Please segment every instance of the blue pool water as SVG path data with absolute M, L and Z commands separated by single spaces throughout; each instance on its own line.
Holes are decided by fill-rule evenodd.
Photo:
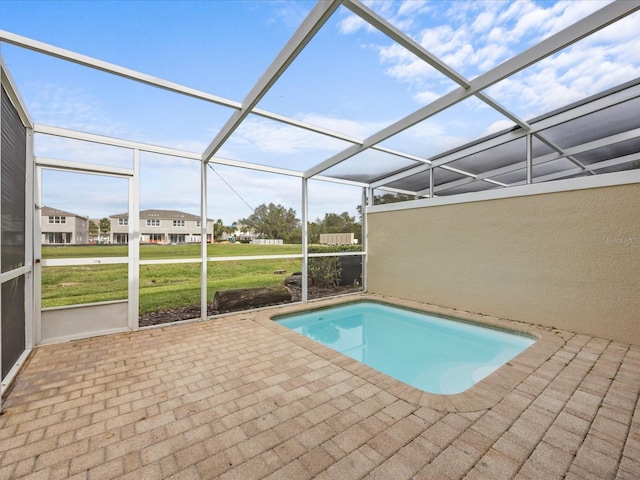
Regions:
M 534 343 L 534 339 L 516 334 L 372 302 L 357 302 L 327 309 L 322 309 L 275 319 L 278 323 L 384 373 L 426 392 L 445 394 L 459 393 L 469 388 Z

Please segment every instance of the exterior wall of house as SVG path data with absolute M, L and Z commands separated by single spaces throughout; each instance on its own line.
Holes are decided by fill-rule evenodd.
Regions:
M 118 225 L 118 218 L 111 217 L 110 222 L 111 228 L 109 234 L 109 243 L 128 243 L 128 233 L 129 229 L 128 225 Z
M 41 220 L 42 244 L 85 244 L 89 243 L 89 236 L 88 219 L 80 216 L 69 215 L 68 213 L 56 211 L 51 212 L 47 211 L 42 211 Z M 64 217 L 64 223 L 55 223 L 56 219 L 60 219 Z M 49 217 L 55 217 L 53 224 L 49 222 Z
M 640 344 L 640 183 L 587 189 L 374 213 L 368 214 L 368 236 L 367 281 L 370 292 L 402 298 L 602 337 L 625 343 Z
M 167 218 L 159 216 L 147 217 L 141 215 L 140 223 L 141 239 L 141 243 L 156 243 L 160 244 L 179 243 L 196 243 L 200 242 L 200 231 L 199 220 L 187 219 L 171 217 Z M 119 225 L 118 221 L 118 217 L 111 217 L 111 228 L 110 239 L 111 243 L 127 243 L 128 239 L 128 225 Z M 207 221 L 207 241 L 210 242 L 213 234 L 213 221 Z
M 88 244 L 89 240 L 88 227 L 89 227 L 87 218 L 79 217 L 75 216 L 77 217 L 73 217 L 74 225 L 74 230 L 73 243 L 78 244 Z

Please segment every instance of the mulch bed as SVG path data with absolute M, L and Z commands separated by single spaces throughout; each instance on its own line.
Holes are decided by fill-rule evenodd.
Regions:
M 148 313 L 140 316 L 139 321 L 139 326 L 144 327 L 183 321 L 200 317 L 200 305 L 191 305 L 183 307 Z M 361 290 L 360 286 L 350 287 L 345 287 L 323 288 L 312 286 L 308 290 L 308 298 L 313 299 L 322 298 L 342 294 L 356 292 Z M 301 288 L 294 286 L 287 287 L 291 294 L 291 302 L 297 302 L 301 301 Z M 207 309 L 207 316 L 217 315 L 221 313 L 228 313 L 215 310 L 210 302 Z M 271 305 L 262 305 L 266 307 Z

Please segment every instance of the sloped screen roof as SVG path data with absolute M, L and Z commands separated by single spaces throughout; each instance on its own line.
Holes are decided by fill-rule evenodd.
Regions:
M 131 104 L 146 100 L 150 112 L 155 103 L 170 102 L 155 120 L 167 122 L 150 134 L 141 127 L 106 131 L 102 121 L 80 121 L 77 115 L 55 115 L 40 106 L 45 91 L 26 99 L 40 133 L 56 133 L 49 126 L 159 145 L 175 156 L 309 178 L 322 178 L 423 196 L 448 195 L 584 175 L 638 168 L 640 149 L 640 59 L 624 53 L 639 48 L 640 6 L 638 2 L 572 2 L 562 16 L 554 17 L 543 5 L 514 3 L 433 3 L 319 1 L 313 8 L 303 5 L 305 17 L 279 51 L 273 50 L 265 71 L 249 88 L 245 80 L 220 90 L 237 93 L 243 86 L 242 98 L 225 98 L 212 91 L 200 90 L 2 30 L 3 56 L 21 91 L 33 76 L 57 74 L 62 71 L 61 60 L 83 79 L 88 93 L 94 84 L 104 86 L 107 101 L 126 84 L 132 84 Z M 76 100 L 62 98 L 63 91 L 52 88 L 48 98 L 53 103 L 68 105 Z M 207 59 L 195 55 L 179 60 L 184 71 L 191 62 L 208 68 Z M 548 15 L 548 22 L 533 32 L 530 22 L 534 15 Z M 257 39 L 246 37 L 253 46 L 246 54 L 264 50 Z M 129 113 L 142 124 L 154 114 Z M 234 65 L 229 55 L 225 67 L 232 79 Z M 183 130 L 189 134 L 182 139 L 173 133 Z M 198 9 L 224 7 L 200 5 Z M 101 84 L 106 73 L 112 79 Z

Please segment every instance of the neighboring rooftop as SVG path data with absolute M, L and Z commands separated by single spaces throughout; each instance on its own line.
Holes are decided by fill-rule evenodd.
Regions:
M 176 219 L 199 221 L 201 217 L 200 216 L 187 213 L 175 210 L 153 209 L 149 209 L 145 210 L 141 210 L 139 213 L 141 219 L 146 218 Z M 110 218 L 129 218 L 129 212 L 112 215 L 110 215 Z M 207 219 L 210 221 L 213 219 Z
M 76 217 L 88 219 L 88 217 L 65 211 L 46 206 L 43 206 L 40 211 L 41 211 L 41 216 L 61 216 Z

